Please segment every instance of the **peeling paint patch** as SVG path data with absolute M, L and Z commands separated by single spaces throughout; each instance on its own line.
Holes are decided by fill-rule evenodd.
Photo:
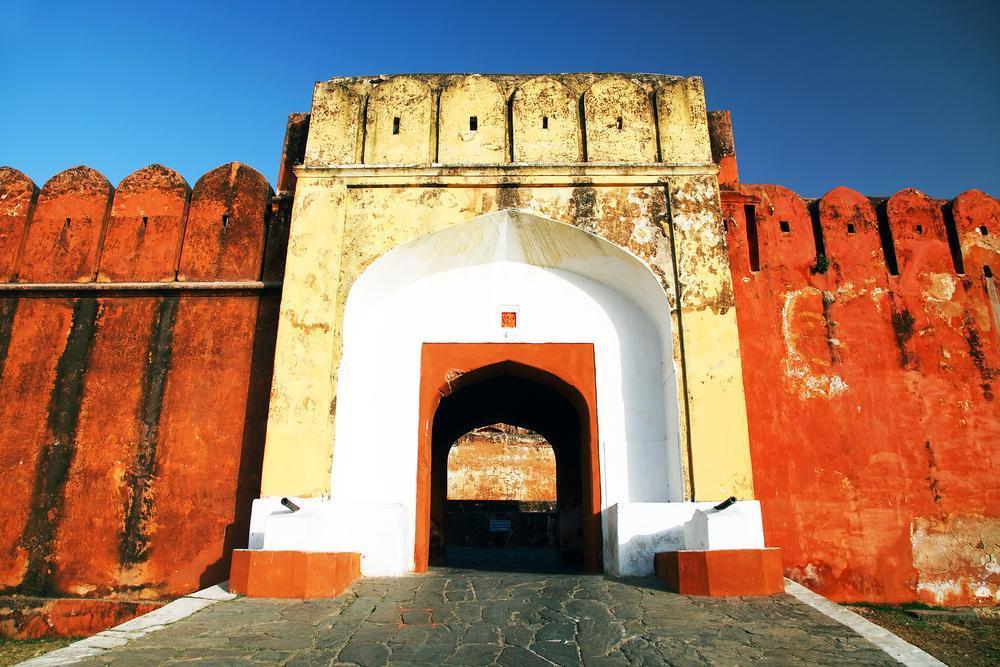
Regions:
M 916 517 L 911 524 L 910 537 L 913 555 L 913 565 L 918 574 L 917 590 L 924 601 L 939 605 L 967 604 L 967 600 L 972 599 L 982 602 L 1000 602 L 1000 518 L 965 515 L 954 515 L 941 519 L 934 517 Z
M 806 287 L 799 290 L 786 293 L 782 310 L 782 330 L 785 352 L 783 363 L 784 376 L 792 393 L 803 399 L 823 397 L 829 398 L 844 393 L 848 388 L 846 382 L 836 373 L 816 371 L 814 359 L 812 363 L 800 350 L 799 341 L 802 335 L 799 328 L 803 316 L 796 307 L 799 299 L 805 295 L 819 296 L 822 300 L 823 296 L 819 289 Z

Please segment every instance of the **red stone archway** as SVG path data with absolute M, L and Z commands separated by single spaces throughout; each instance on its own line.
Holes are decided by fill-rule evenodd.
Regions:
M 414 550 L 415 571 L 424 572 L 428 570 L 432 503 L 432 432 L 435 415 L 442 399 L 464 386 L 498 375 L 514 375 L 549 387 L 573 403 L 580 421 L 583 560 L 585 570 L 597 572 L 602 571 L 603 544 L 601 522 L 601 497 L 594 348 L 590 343 L 426 343 L 422 346 L 418 450 L 415 545 Z

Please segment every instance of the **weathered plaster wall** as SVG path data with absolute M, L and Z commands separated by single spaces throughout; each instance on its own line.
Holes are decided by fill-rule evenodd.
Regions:
M 763 507 L 767 544 L 782 547 L 787 575 L 837 600 L 921 601 L 938 604 L 985 604 L 1000 601 L 1000 485 L 995 482 L 1000 453 L 1000 412 L 996 398 L 1000 369 L 1000 311 L 993 274 L 1000 265 L 1000 202 L 978 191 L 965 192 L 950 202 L 935 201 L 915 190 L 903 190 L 887 200 L 872 200 L 846 188 L 835 189 L 810 203 L 781 186 L 742 186 L 723 194 L 747 399 L 755 489 Z M 756 235 L 747 219 L 747 210 L 755 213 Z M 751 268 L 751 255 L 758 257 L 759 271 Z
M 391 165 L 541 163 L 657 163 L 702 165 L 710 161 L 710 147 L 703 86 L 700 78 L 642 74 L 579 74 L 549 75 L 407 75 L 333 79 L 315 84 L 305 164 L 315 167 L 348 164 Z
M 532 431 L 503 424 L 473 430 L 458 439 L 449 453 L 447 465 L 447 499 L 452 500 L 489 500 L 556 501 L 556 463 L 553 449 L 543 436 Z
M 669 355 L 680 372 L 672 379 L 679 394 L 687 496 L 709 499 L 753 496 L 740 365 L 715 174 L 719 170 L 712 162 L 701 79 L 657 75 L 573 74 L 552 76 L 496 75 L 430 75 L 337 79 L 316 84 L 304 164 L 299 168 L 278 345 L 278 364 L 263 475 L 263 495 L 330 496 L 330 476 L 324 471 L 333 455 L 344 305 L 354 282 L 369 265 L 395 247 L 491 211 L 516 209 L 576 226 L 641 257 L 660 280 L 677 335 Z M 693 451 L 702 458 L 700 466 L 689 466 Z
M 126 177 L 116 189 L 89 167 L 77 167 L 55 176 L 38 191 L 26 177 L 10 168 L 0 168 L 0 428 L 0 513 L 0 593 L 29 595 L 154 600 L 184 594 L 227 578 L 230 550 L 247 542 L 250 501 L 257 496 L 277 317 L 278 283 L 262 283 L 262 264 L 281 267 L 278 259 L 265 257 L 265 247 L 284 248 L 270 223 L 271 191 L 262 175 L 236 162 L 209 172 L 191 190 L 181 175 L 155 164 Z M 40 617 L 23 605 L 1 605 L 0 632 L 33 634 Z M 95 609 L 95 623 L 120 621 L 125 606 Z M 48 617 L 61 614 L 42 604 Z M 281 280 L 272 270 L 265 278 Z

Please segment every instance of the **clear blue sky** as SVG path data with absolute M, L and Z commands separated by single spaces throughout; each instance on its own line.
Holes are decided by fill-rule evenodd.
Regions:
M 727 2 L 552 1 L 450 2 L 376 0 L 372 2 L 136 1 L 116 3 L 7 0 L 0 15 L 0 162 L 22 169 L 40 185 L 55 172 L 82 162 L 99 169 L 115 183 L 133 170 L 155 161 L 179 170 L 191 183 L 206 170 L 233 159 L 252 165 L 274 182 L 287 113 L 309 110 L 312 82 L 333 76 L 405 72 L 515 72 L 634 71 L 703 76 L 710 108 L 732 109 L 742 181 L 784 184 L 809 197 L 842 184 L 873 194 L 886 194 L 909 185 L 943 198 L 975 186 L 1000 197 L 1000 0 Z

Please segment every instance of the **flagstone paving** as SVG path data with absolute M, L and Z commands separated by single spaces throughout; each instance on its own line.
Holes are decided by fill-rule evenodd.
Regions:
M 757 662 L 772 664 L 896 664 L 889 656 L 857 634 L 789 596 L 715 599 L 695 598 L 669 593 L 654 579 L 614 580 L 600 575 L 503 573 L 438 568 L 427 575 L 362 579 L 338 599 L 291 601 L 241 598 L 217 604 L 83 664 L 143 665 L 193 661 L 216 665 L 276 664 L 295 665 L 588 665 L 730 665 Z

